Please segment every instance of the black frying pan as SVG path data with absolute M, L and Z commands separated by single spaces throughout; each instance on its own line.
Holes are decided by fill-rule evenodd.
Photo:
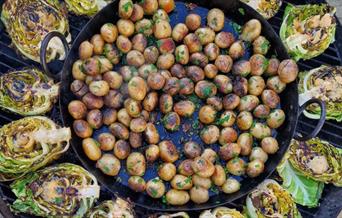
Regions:
M 325 104 L 316 99 L 312 99 L 300 108 L 298 106 L 298 98 L 297 81 L 287 85 L 287 87 L 281 95 L 281 107 L 284 111 L 286 115 L 286 119 L 283 125 L 273 134 L 278 140 L 280 147 L 279 151 L 274 155 L 270 155 L 266 165 L 265 170 L 261 175 L 253 179 L 240 177 L 236 178 L 241 181 L 241 188 L 237 193 L 229 194 L 210 192 L 211 197 L 209 201 L 203 204 L 199 204 L 189 203 L 183 206 L 172 206 L 162 203 L 161 199 L 156 200 L 149 197 L 145 194 L 136 193 L 127 187 L 127 181 L 128 177 L 127 173 L 123 172 L 124 165 L 119 175 L 121 179 L 119 181 L 112 177 L 106 176 L 95 167 L 95 163 L 87 158 L 84 153 L 81 146 L 81 139 L 74 134 L 71 143 L 74 150 L 80 160 L 85 167 L 96 176 L 100 183 L 113 193 L 117 194 L 122 197 L 128 197 L 138 205 L 147 209 L 169 211 L 181 211 L 200 210 L 210 208 L 228 203 L 247 194 L 265 179 L 269 177 L 276 167 L 283 156 L 289 145 L 290 141 L 293 137 L 299 140 L 306 140 L 315 136 L 321 128 L 325 120 Z M 61 81 L 61 92 L 59 102 L 61 110 L 61 114 L 65 126 L 72 126 L 73 118 L 69 115 L 67 107 L 68 103 L 75 98 L 70 90 L 70 85 L 73 79 L 71 73 L 72 65 L 78 58 L 78 50 L 80 43 L 91 38 L 95 34 L 99 32 L 100 28 L 103 24 L 108 22 L 115 23 L 119 19 L 117 15 L 118 4 L 118 0 L 110 4 L 93 17 L 83 29 L 74 42 L 65 60 L 62 72 L 57 75 L 49 75 Z M 253 18 L 259 19 L 263 26 L 262 33 L 271 43 L 272 48 L 280 61 L 289 57 L 281 41 L 268 22 L 254 10 L 245 4 L 235 0 L 203 0 L 199 1 L 189 1 L 203 7 L 196 7 L 193 11 L 201 15 L 204 25 L 207 9 L 215 7 L 222 9 L 225 13 L 227 18 L 241 25 Z M 321 118 L 315 130 L 309 135 L 302 137 L 295 133 L 298 117 L 305 107 L 312 103 L 317 103 L 321 106 L 322 112 Z M 180 138 L 185 137 L 200 142 L 198 135 L 196 133 L 191 136 L 180 131 L 176 133 L 168 133 L 158 123 L 157 127 L 162 139 L 171 139 L 177 146 L 179 150 L 182 147 Z M 170 16 L 172 26 L 180 22 L 184 22 L 186 15 L 192 11 L 191 7 L 186 7 L 184 3 L 178 1 L 176 10 Z M 62 39 L 65 48 L 68 52 L 68 45 L 63 35 L 57 32 L 52 32 L 46 36 L 42 45 L 41 62 L 45 71 L 49 74 L 48 68 L 45 58 L 47 45 L 51 38 L 56 36 Z M 147 180 L 156 176 L 156 172 L 152 171 L 158 166 L 155 165 L 149 166 L 144 178 Z M 238 34 L 232 24 L 227 21 L 225 30 Z M 184 122 L 192 123 L 197 117 L 196 113 L 192 119 L 185 119 Z M 250 55 L 248 52 L 243 58 L 248 59 Z M 212 148 L 217 150 L 218 145 L 213 145 Z M 145 148 L 139 148 L 140 151 Z M 119 65 L 114 68 L 118 69 Z M 240 13 L 243 9 L 244 13 Z

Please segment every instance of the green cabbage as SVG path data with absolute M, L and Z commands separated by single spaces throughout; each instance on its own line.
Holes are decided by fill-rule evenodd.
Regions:
M 278 173 L 283 181 L 282 185 L 286 190 L 290 192 L 292 197 L 296 203 L 304 206 L 313 207 L 317 207 L 324 187 L 324 182 L 319 182 L 305 176 L 299 171 L 294 168 L 288 160 L 289 156 L 288 151 L 277 168 Z
M 308 100 L 312 98 L 316 98 L 320 99 L 325 102 L 327 111 L 326 119 L 339 121 L 342 121 L 342 66 L 321 66 L 321 67 L 313 69 L 309 71 L 299 73 L 299 105 L 303 104 Z M 321 111 L 319 106 L 314 104 L 306 108 L 304 114 L 308 117 L 312 119 L 319 119 Z
M 0 130 L 0 181 L 10 181 L 18 178 L 29 172 L 34 171 L 46 165 L 57 158 L 69 148 L 69 141 L 71 138 L 71 132 L 69 128 L 60 128 L 51 120 L 45 117 L 36 116 L 34 117 L 26 117 L 3 126 Z
M 54 84 L 53 80 L 49 78 L 45 75 L 39 70 L 34 68 L 30 68 L 17 71 L 12 71 L 7 73 L 0 76 L 0 107 L 10 111 L 24 116 L 33 115 L 38 115 L 43 114 L 51 110 L 53 105 L 57 99 L 59 92 L 59 84 Z
M 77 15 L 84 15 L 91 16 L 95 14 L 109 3 L 112 0 L 65 0 L 68 10 L 76 14 Z
M 285 217 L 300 218 L 301 215 L 297 208 L 295 203 L 290 194 L 277 183 L 273 180 L 267 179 L 262 183 L 253 191 L 247 196 L 246 201 L 246 210 L 248 217 L 255 218 L 265 218 L 274 217 L 278 218 Z
M 274 16 L 279 10 L 282 4 L 282 0 L 240 0 L 243 2 L 247 4 L 258 12 L 266 19 L 268 19 Z
M 235 209 L 233 209 L 225 207 L 217 207 L 217 208 L 210 210 L 206 210 L 201 213 L 199 217 L 200 218 L 222 218 L 226 217 L 233 218 L 244 218 L 244 217 L 240 212 Z
M 58 31 L 65 35 L 70 42 L 71 36 L 69 33 L 69 27 L 66 9 L 62 6 L 58 0 L 5 0 L 1 14 L 1 18 L 14 45 L 23 55 L 32 60 L 39 62 L 40 60 L 40 50 L 41 42 L 48 33 L 52 31 Z M 57 38 L 55 38 L 50 41 L 47 53 L 47 61 L 50 61 L 58 57 L 63 58 L 65 54 L 61 40 Z
M 11 188 L 17 198 L 11 206 L 11 208 L 15 213 L 19 212 L 31 214 L 36 216 L 49 217 L 83 217 L 89 209 L 99 197 L 100 188 L 95 177 L 83 168 L 77 165 L 66 163 L 53 166 L 34 172 L 28 174 L 11 184 Z
M 331 145 L 329 143 L 318 138 L 314 138 L 304 142 L 293 140 L 289 148 L 289 155 L 288 159 L 292 166 L 297 170 L 307 177 L 312 179 L 318 181 L 326 183 L 332 183 L 336 186 L 342 187 L 342 152 L 338 149 Z
M 317 56 L 324 52 L 335 39 L 336 23 L 334 16 L 336 9 L 326 4 L 317 5 L 311 4 L 298 6 L 288 5 L 285 11 L 284 17 L 279 34 L 290 55 L 296 60 L 303 59 L 309 59 Z
M 86 216 L 88 218 L 105 218 L 109 217 L 118 218 L 134 218 L 134 212 L 130 203 L 118 197 L 115 201 L 111 200 L 105 201 L 101 203 L 97 206 L 93 208 L 89 211 L 88 212 Z

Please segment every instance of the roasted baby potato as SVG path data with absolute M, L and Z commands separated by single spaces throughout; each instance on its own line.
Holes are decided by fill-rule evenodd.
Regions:
M 188 33 L 189 31 L 188 27 L 184 24 L 183 23 L 179 23 L 173 28 L 172 33 L 172 39 L 177 42 L 181 42 Z
M 184 43 L 188 48 L 190 53 L 200 52 L 202 50 L 202 46 L 201 42 L 199 38 L 196 34 L 192 33 L 188 33 L 190 34 L 186 35 L 183 41 Z
M 271 137 L 266 137 L 262 139 L 261 144 L 262 149 L 268 154 L 273 154 L 277 152 L 279 148 L 278 142 L 275 138 Z
M 153 28 L 154 36 L 158 39 L 164 39 L 170 37 L 172 33 L 172 29 L 170 23 L 167 21 L 159 19 L 159 20 L 156 21 Z
M 256 19 L 251 19 L 244 25 L 242 31 L 241 36 L 240 36 L 242 40 L 252 42 L 260 35 L 261 31 L 261 22 Z
M 164 126 L 165 129 L 171 131 L 175 131 L 179 129 L 180 123 L 181 121 L 179 115 L 175 112 L 170 112 L 166 114 L 165 115 L 162 120 L 162 122 Z
M 147 162 L 150 162 L 151 163 L 155 161 L 159 158 L 159 147 L 157 145 L 151 144 L 153 145 L 149 145 L 147 149 L 145 150 L 145 154 Z
M 205 55 L 207 56 L 209 61 L 213 61 L 216 60 L 216 59 L 219 55 L 220 54 L 220 50 L 218 46 L 214 43 L 210 43 L 205 46 L 204 51 Z
M 236 143 L 233 143 L 227 142 L 220 147 L 219 154 L 220 158 L 224 160 L 229 160 L 235 157 L 238 157 L 241 151 L 241 147 Z
M 265 88 L 265 83 L 264 79 L 260 76 L 251 76 L 248 81 L 248 90 L 249 94 L 256 96 L 262 95 L 261 94 L 262 92 Z
M 250 133 L 256 138 L 258 139 L 262 139 L 271 135 L 271 129 L 266 125 L 262 123 L 258 123 L 258 122 L 254 124 L 253 124 L 250 129 Z
M 84 138 L 82 142 L 82 147 L 84 152 L 89 159 L 93 161 L 96 161 L 100 159 L 102 154 L 100 149 L 97 145 L 97 142 L 92 138 Z
M 104 151 L 108 151 L 113 150 L 114 146 L 116 141 L 114 136 L 112 134 L 108 133 L 101 133 L 101 135 L 100 133 L 98 137 L 98 141 L 100 144 L 100 149 Z
M 146 126 L 145 133 L 145 137 L 146 141 L 150 144 L 157 144 L 159 141 L 160 137 L 157 129 L 153 123 L 147 123 Z
M 214 82 L 219 91 L 224 94 L 227 94 L 231 92 L 233 88 L 231 79 L 228 76 L 222 75 L 221 74 L 216 76 L 215 75 Z
M 246 171 L 247 175 L 252 178 L 259 176 L 264 170 L 264 162 L 260 161 L 262 160 L 255 159 L 257 160 L 254 160 L 248 163 Z
M 218 9 L 219 8 L 214 8 L 209 11 L 207 15 L 207 25 L 215 31 L 217 32 L 223 29 L 225 20 L 225 16 L 222 10 Z
M 191 159 L 192 159 L 201 155 L 201 150 L 202 150 L 200 145 L 196 142 L 194 141 L 190 141 L 185 143 L 183 149 L 185 156 Z
M 223 31 L 219 33 L 215 36 L 215 44 L 219 47 L 223 49 L 229 48 L 235 40 L 234 35 L 232 33 L 228 32 L 225 32 Z
M 92 136 L 93 130 L 87 122 L 83 120 L 75 120 L 73 123 L 73 129 L 77 136 L 81 138 L 87 138 Z
M 130 132 L 129 135 L 129 142 L 132 148 L 138 148 L 142 146 L 143 142 L 143 140 L 142 133 Z
M 233 175 L 240 176 L 245 174 L 246 167 L 246 163 L 245 162 L 242 158 L 236 157 L 227 162 L 226 167 L 229 173 Z
M 232 69 L 233 63 L 233 62 L 232 58 L 228 55 L 220 55 L 216 58 L 215 62 L 215 66 L 219 69 L 218 70 L 224 73 L 228 73 Z
M 232 110 L 236 108 L 240 103 L 240 97 L 238 95 L 234 94 L 229 94 L 224 97 L 223 98 L 223 102 L 222 100 L 223 106 L 223 108 L 226 110 Z
M 144 118 L 142 117 L 137 117 L 139 118 L 135 118 L 131 120 L 130 125 L 130 130 L 134 132 L 140 133 L 145 131 L 146 127 L 146 122 Z
M 142 176 L 145 174 L 146 168 L 146 163 L 144 155 L 138 152 L 133 152 L 127 157 L 126 164 L 127 168 L 127 172 L 132 176 Z
M 129 137 L 129 132 L 127 128 L 123 124 L 119 123 L 116 122 L 116 123 L 111 124 L 109 127 L 110 132 L 116 137 L 120 139 L 127 140 Z
M 143 100 L 145 98 L 147 91 L 148 88 L 146 83 L 145 80 L 138 76 L 134 76 L 129 82 L 128 85 L 128 92 L 131 98 L 136 100 L 139 101 Z
M 236 59 L 238 59 L 242 57 L 243 55 L 244 57 L 245 51 L 245 47 L 242 41 L 240 40 L 236 41 L 229 47 L 228 53 L 231 58 L 235 60 Z
M 202 45 L 206 45 L 214 41 L 215 39 L 215 33 L 211 28 L 207 27 L 200 27 L 202 28 L 198 28 L 195 32 L 195 33 L 199 38 Z
M 68 106 L 68 111 L 71 116 L 76 120 L 85 118 L 85 117 L 87 113 L 87 108 L 85 104 L 81 101 L 77 100 L 74 100 L 70 102 Z
M 199 111 L 199 119 L 202 123 L 207 124 L 209 124 L 215 121 L 217 113 L 217 112 L 213 107 L 209 105 L 204 105 L 206 106 L 201 107 Z
M 218 165 L 215 165 L 215 171 L 213 175 L 212 174 L 211 179 L 216 186 L 221 186 L 225 183 L 226 179 L 226 174 L 224 168 L 220 165 L 216 164 Z
M 131 151 L 131 150 L 130 146 L 128 142 L 123 140 L 119 140 L 115 143 L 114 148 L 114 154 L 117 158 L 121 160 L 126 159 L 129 155 Z
M 220 89 L 221 88 L 216 82 L 218 81 L 214 80 L 214 81 L 216 84 L 213 83 L 205 80 L 203 80 L 198 82 L 197 83 L 194 90 L 197 96 L 203 99 L 215 96 L 217 92 L 217 85 Z M 216 77 L 220 76 L 224 76 L 222 75 L 219 75 Z M 221 79 L 220 82 L 222 81 Z
M 149 196 L 153 198 L 161 198 L 164 194 L 166 189 L 164 184 L 157 176 L 156 178 L 149 180 L 146 185 L 146 191 Z
M 170 183 L 172 187 L 173 188 L 179 190 L 188 190 L 192 188 L 192 186 L 193 186 L 191 177 L 187 177 L 183 175 L 177 174 L 172 179 Z
M 144 110 L 148 111 L 150 112 L 154 110 L 158 104 L 158 96 L 157 92 L 151 92 L 149 93 L 148 93 L 143 101 L 143 106 Z
M 167 181 L 171 181 L 174 177 L 176 174 L 176 166 L 174 164 L 170 163 L 163 163 L 158 169 L 158 175 L 162 180 Z
M 189 54 L 189 50 L 187 46 L 185 45 L 180 45 L 176 47 L 175 52 L 175 61 L 178 63 L 185 65 L 189 62 L 190 58 Z
M 195 174 L 196 174 L 201 177 L 208 178 L 212 176 L 215 170 L 215 168 L 213 164 L 208 160 L 202 157 L 196 157 L 193 161 L 191 166 Z
M 163 88 L 166 82 L 166 80 L 164 76 L 163 76 L 159 73 L 153 73 L 149 74 L 149 75 L 147 79 L 147 83 L 150 88 L 155 90 L 159 90 Z
M 200 136 L 202 140 L 205 144 L 213 144 L 217 142 L 219 138 L 220 134 L 220 131 L 218 127 L 214 125 L 208 125 L 201 130 L 200 135 Z
M 252 151 L 249 157 L 250 161 L 252 161 L 258 159 L 262 161 L 262 162 L 266 162 L 268 158 L 268 156 L 266 152 L 260 147 L 254 147 L 252 150 Z
M 234 178 L 228 178 L 225 182 L 222 187 L 222 191 L 227 194 L 230 194 L 236 192 L 240 189 L 241 184 Z
M 253 138 L 251 134 L 246 132 L 241 134 L 240 134 L 238 138 L 237 143 L 240 147 L 241 149 L 240 154 L 244 156 L 249 155 L 251 153 L 253 142 Z
M 187 203 L 190 199 L 189 193 L 186 191 L 178 190 L 174 189 L 170 189 L 166 194 L 166 199 L 169 204 L 177 206 L 178 205 L 183 205 Z
M 285 114 L 283 110 L 279 109 L 275 109 L 271 111 L 271 112 L 267 118 L 266 123 L 267 121 L 267 124 L 270 128 L 275 129 L 279 127 L 284 123 L 285 119 Z
M 193 93 L 194 91 L 194 84 L 192 80 L 186 77 L 187 78 L 183 78 L 179 80 L 179 88 L 180 88 L 178 93 L 181 95 L 189 95 Z
M 142 7 L 138 4 L 134 4 L 133 6 L 133 10 L 131 15 L 130 18 L 133 22 L 136 22 L 142 19 L 143 19 L 144 13 L 144 11 Z
M 105 174 L 111 176 L 116 176 L 119 172 L 121 168 L 121 166 L 120 162 L 114 155 L 110 154 L 105 154 L 97 161 L 96 166 L 98 168 Z
M 204 188 L 204 189 L 208 189 L 212 186 L 212 182 L 210 178 L 201 177 L 198 175 L 194 174 L 192 177 L 192 179 L 194 186 L 198 186 Z
M 171 95 L 167 94 L 162 94 L 159 99 L 159 108 L 161 112 L 165 114 L 172 111 L 173 105 L 173 99 Z
M 89 111 L 86 118 L 88 123 L 89 124 L 91 128 L 95 129 L 99 129 L 102 125 L 103 124 L 102 115 L 101 111 L 97 109 L 94 109 Z
M 202 157 L 208 160 L 213 163 L 217 160 L 218 155 L 217 154 L 214 150 L 210 148 L 206 148 L 206 150 L 205 148 L 201 156 Z
M 190 194 L 190 199 L 194 202 L 198 204 L 204 203 L 208 201 L 209 199 L 209 193 L 208 189 L 204 189 L 204 188 L 198 186 L 193 186 L 189 192 Z
M 185 101 L 180 101 L 175 104 L 173 108 L 173 109 L 179 116 L 188 117 L 192 116 L 195 110 L 195 105 L 192 101 L 188 100 L 183 100 Z
M 128 180 L 128 185 L 130 188 L 131 189 L 137 192 L 144 192 L 146 188 L 146 183 L 144 179 L 142 177 L 138 176 L 131 176 Z
M 248 111 L 243 111 L 239 113 L 236 119 L 236 123 L 239 129 L 243 130 L 247 130 L 252 126 L 253 122 L 253 118 L 252 114 Z
M 201 17 L 197 14 L 192 13 L 188 15 L 187 16 L 185 20 L 185 23 L 187 27 L 190 31 L 194 31 L 200 27 L 201 25 Z
M 174 145 L 172 141 L 170 141 L 164 140 L 159 143 L 160 154 L 160 158 L 165 162 L 169 162 L 172 163 L 179 159 L 179 154 L 177 149 L 175 145 Z
M 187 176 L 192 176 L 194 173 L 191 166 L 193 160 L 191 159 L 187 159 L 183 161 L 179 164 L 178 168 L 178 172 L 182 175 Z
M 132 0 L 120 0 L 119 2 L 118 11 L 119 17 L 126 19 L 129 19 L 131 16 L 133 12 L 133 4 Z

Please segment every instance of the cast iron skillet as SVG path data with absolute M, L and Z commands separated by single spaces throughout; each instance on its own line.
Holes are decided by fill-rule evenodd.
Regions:
M 286 119 L 283 125 L 273 134 L 278 140 L 280 147 L 279 151 L 275 155 L 270 155 L 265 167 L 265 171 L 255 179 L 238 177 L 241 183 L 241 188 L 237 193 L 229 194 L 210 192 L 211 196 L 209 201 L 203 204 L 199 204 L 189 203 L 183 206 L 172 206 L 162 203 L 161 199 L 156 200 L 149 197 L 145 194 L 136 193 L 127 187 L 128 174 L 122 171 L 125 166 L 121 166 L 121 171 L 119 175 L 121 181 L 115 180 L 115 178 L 103 175 L 95 166 L 95 163 L 87 158 L 84 153 L 81 146 L 81 139 L 74 134 L 71 143 L 74 150 L 80 160 L 85 167 L 96 176 L 100 183 L 113 193 L 117 194 L 122 197 L 128 197 L 137 205 L 151 210 L 174 211 L 180 211 L 201 210 L 225 204 L 243 196 L 247 194 L 273 172 L 286 151 L 291 139 L 306 140 L 315 136 L 322 127 L 325 120 L 325 104 L 317 99 L 313 99 L 309 101 L 300 108 L 298 106 L 298 98 L 297 81 L 287 85 L 287 87 L 281 95 L 281 107 L 284 111 L 286 115 Z M 117 0 L 107 6 L 91 19 L 78 36 L 74 42 L 65 60 L 62 72 L 56 75 L 51 75 L 49 72 L 45 57 L 48 43 L 53 37 L 59 37 L 64 43 L 65 50 L 69 51 L 67 43 L 63 35 L 57 32 L 52 32 L 47 35 L 42 44 L 41 55 L 41 62 L 45 71 L 56 79 L 61 81 L 61 92 L 59 102 L 61 110 L 61 114 L 64 126 L 72 126 L 73 119 L 68 112 L 67 106 L 70 101 L 76 99 L 70 90 L 70 85 L 73 79 L 71 73 L 72 65 L 78 58 L 78 49 L 81 42 L 90 39 L 94 34 L 98 33 L 100 28 L 103 24 L 108 22 L 115 23 L 119 19 L 117 15 L 118 4 Z M 253 18 L 258 19 L 262 24 L 262 33 L 271 43 L 272 48 L 280 61 L 289 57 L 281 41 L 268 22 L 254 10 L 248 6 L 236 0 L 202 0 L 200 1 L 189 1 L 203 7 L 195 7 L 194 11 L 202 16 L 202 23 L 206 23 L 205 21 L 207 8 L 209 9 L 215 7 L 222 9 L 228 18 L 241 25 Z M 322 115 L 314 131 L 310 134 L 303 137 L 295 133 L 298 117 L 306 106 L 312 103 L 318 103 L 322 110 Z M 196 133 L 191 136 L 180 131 L 173 134 L 167 133 L 159 124 L 157 127 L 162 139 L 171 139 L 177 146 L 180 151 L 182 143 L 179 138 L 184 137 L 200 142 Z M 170 16 L 172 26 L 180 22 L 184 22 L 186 15 L 191 12 L 191 7 L 185 7 L 184 3 L 178 2 L 174 14 Z M 157 167 L 155 163 L 153 166 L 148 166 L 147 171 L 144 177 L 147 180 L 156 176 L 151 171 Z M 230 22 L 226 22 L 226 30 L 237 33 L 236 32 Z M 197 117 L 196 113 L 193 118 L 185 121 L 191 124 Z M 243 58 L 247 58 L 251 55 L 247 53 Z M 217 149 L 218 145 L 214 145 L 212 149 Z M 106 129 L 101 129 L 101 131 L 106 131 Z M 244 13 L 241 12 L 243 8 Z

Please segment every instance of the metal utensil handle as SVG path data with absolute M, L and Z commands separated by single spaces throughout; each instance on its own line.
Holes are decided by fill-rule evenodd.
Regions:
M 298 116 L 300 116 L 306 108 L 308 106 L 314 103 L 317 103 L 319 106 L 321 110 L 320 118 L 318 122 L 318 123 L 313 131 L 307 135 L 303 136 L 297 133 L 295 133 L 294 139 L 301 141 L 306 141 L 312 138 L 313 138 L 319 133 L 323 126 L 325 122 L 326 116 L 326 109 L 325 102 L 315 98 L 313 98 L 304 103 L 301 107 L 300 105 Z
M 58 80 L 60 80 L 60 78 L 59 74 L 52 74 L 49 69 L 48 66 L 46 58 L 48 45 L 52 38 L 57 37 L 60 39 L 63 45 L 65 52 L 65 57 L 66 57 L 69 51 L 69 46 L 67 41 L 64 35 L 61 33 L 57 31 L 51 31 L 53 32 L 49 32 L 44 38 L 41 45 L 40 52 L 40 62 L 43 68 L 43 69 L 47 75 Z

